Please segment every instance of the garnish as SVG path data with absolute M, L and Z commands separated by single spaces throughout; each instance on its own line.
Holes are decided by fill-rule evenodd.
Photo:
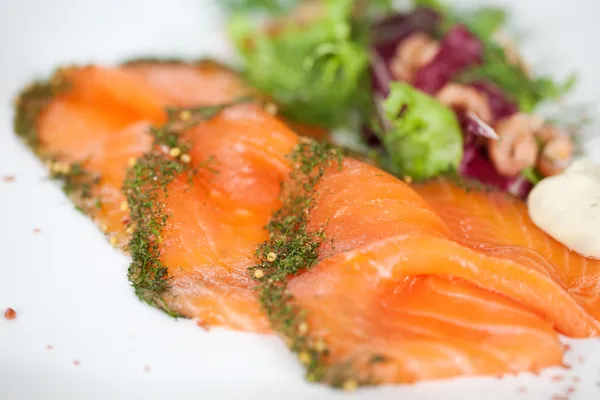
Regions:
M 296 304 L 294 297 L 288 290 L 287 283 L 289 278 L 313 267 L 318 261 L 318 249 L 326 240 L 323 227 L 315 232 L 307 229 L 309 215 L 314 203 L 313 194 L 320 180 L 329 168 L 342 168 L 342 152 L 331 145 L 308 140 L 300 143 L 290 157 L 294 166 L 289 179 L 285 182 L 282 192 L 282 207 L 276 211 L 267 227 L 269 234 L 268 240 L 258 247 L 257 254 L 261 263 L 249 268 L 249 273 L 259 284 L 257 288 L 262 309 L 270 320 L 273 330 L 283 336 L 290 350 L 294 352 L 306 369 L 306 376 L 309 381 L 320 381 L 348 390 L 355 390 L 359 384 L 366 383 L 356 377 L 349 365 L 331 365 L 328 360 L 327 343 L 320 338 L 311 336 L 305 310 Z
M 133 230 L 128 246 L 132 259 L 128 274 L 136 294 L 141 300 L 166 312 L 173 317 L 179 316 L 168 305 L 162 296 L 170 288 L 168 269 L 160 260 L 160 252 L 161 234 L 169 217 L 164 210 L 164 198 L 167 194 L 168 185 L 175 179 L 183 174 L 188 174 L 190 185 L 196 170 L 191 164 L 191 156 L 187 153 L 191 148 L 191 144 L 181 136 L 186 130 L 207 119 L 211 118 L 224 109 L 234 104 L 249 101 L 246 97 L 227 104 L 194 108 L 168 109 L 169 120 L 162 128 L 150 130 L 154 137 L 154 141 L 152 150 L 136 160 L 128 171 L 122 188 L 127 200 L 127 206 L 130 210 L 130 226 Z M 202 165 L 197 168 L 209 167 Z
M 417 180 L 428 179 L 446 171 L 458 169 L 463 153 L 462 147 L 463 143 L 461 129 L 454 112 L 434 98 L 429 96 L 402 82 L 395 82 L 390 85 L 390 94 L 382 105 L 384 116 L 389 125 L 388 129 L 380 129 L 379 134 L 383 146 L 392 162 L 397 174 L 404 176 L 409 176 Z
M 521 175 L 534 185 L 535 185 L 540 182 L 543 178 L 540 173 L 533 168 L 529 167 L 530 168 L 526 168 L 521 171 Z
M 456 78 L 461 82 L 468 83 L 480 81 L 492 81 L 501 88 L 509 98 L 517 103 L 521 111 L 528 113 L 532 112 L 539 103 L 548 100 L 554 100 L 568 93 L 573 87 L 576 81 L 576 75 L 571 75 L 562 83 L 557 82 L 549 77 L 543 76 L 535 77 L 531 76 L 523 64 L 509 53 L 509 49 L 497 39 L 506 20 L 506 14 L 504 10 L 493 7 L 483 7 L 469 13 L 458 13 L 439 0 L 415 0 L 415 5 L 434 9 L 445 17 L 443 33 L 459 23 L 466 26 L 479 40 L 483 44 L 482 63 L 465 71 Z
M 12 320 L 16 319 L 17 315 L 17 314 L 15 310 L 11 308 L 7 308 L 4 313 L 4 317 L 8 320 Z
M 62 182 L 62 188 L 65 194 L 72 197 L 74 196 L 82 200 L 86 200 L 92 197 L 92 188 L 99 183 L 101 179 L 98 175 L 85 170 L 81 163 L 70 163 L 58 161 L 59 157 L 56 157 L 47 163 L 51 178 Z
M 153 57 L 140 57 L 129 59 L 124 61 L 119 65 L 126 66 L 144 65 L 153 64 L 157 65 L 164 64 L 162 65 L 177 64 L 190 64 L 191 62 L 187 60 L 180 58 L 175 57 L 171 58 L 165 57 Z M 197 62 L 201 62 L 199 61 L 195 61 L 191 63 Z
M 37 130 L 37 122 L 39 117 L 42 112 L 52 101 L 56 96 L 67 91 L 70 87 L 67 76 L 71 68 L 60 68 L 55 71 L 49 80 L 45 81 L 36 81 L 22 91 L 15 100 L 16 111 L 13 123 L 15 132 L 22 137 L 28 146 L 37 153 L 39 146 L 39 140 Z
M 230 24 L 230 30 L 236 45 L 244 60 L 245 74 L 251 84 L 273 98 L 280 108 L 283 115 L 297 122 L 319 125 L 330 128 L 346 125 L 353 111 L 362 110 L 369 99 L 366 95 L 368 55 L 364 41 L 364 32 L 352 17 L 354 2 L 347 0 L 329 0 L 324 2 L 325 12 L 309 24 L 303 24 L 293 21 L 287 22 L 273 34 L 256 27 L 256 23 L 245 16 L 234 16 Z
M 15 101 L 16 109 L 14 120 L 14 127 L 15 131 L 46 165 L 50 173 L 50 178 L 62 182 L 62 188 L 66 195 L 72 198 L 79 210 L 90 210 L 84 201 L 91 198 L 93 186 L 99 183 L 100 179 L 98 175 L 85 170 L 83 163 L 76 162 L 72 163 L 61 161 L 62 156 L 55 154 L 50 154 L 42 150 L 37 131 L 38 119 L 43 111 L 57 96 L 68 92 L 70 85 L 68 78 L 69 73 L 73 71 L 74 67 L 58 68 L 48 81 L 36 81 L 20 93 Z

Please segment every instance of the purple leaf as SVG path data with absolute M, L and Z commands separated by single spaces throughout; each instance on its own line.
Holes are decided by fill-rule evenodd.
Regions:
M 414 86 L 427 93 L 431 94 L 435 94 L 445 85 L 450 82 L 453 76 L 467 68 L 478 64 L 482 62 L 483 44 L 463 25 L 457 25 L 449 31 L 440 44 L 440 49 L 438 53 L 430 63 L 417 71 L 415 78 Z

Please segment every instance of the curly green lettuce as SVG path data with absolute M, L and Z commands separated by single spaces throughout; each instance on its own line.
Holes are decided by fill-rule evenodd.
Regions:
M 367 71 L 369 59 L 363 30 L 357 28 L 352 16 L 354 0 L 325 0 L 326 11 L 322 17 L 307 25 L 301 25 L 291 22 L 283 26 L 280 32 L 269 34 L 262 29 L 248 16 L 240 15 L 233 17 L 230 23 L 230 32 L 243 59 L 245 74 L 251 85 L 275 99 L 284 116 L 299 122 L 333 128 L 347 125 L 351 112 L 362 109 L 361 105 L 368 104 L 368 76 Z
M 390 85 L 390 94 L 383 104 L 383 111 L 391 127 L 379 134 L 384 148 L 390 159 L 397 174 L 408 176 L 416 180 L 423 180 L 434 177 L 442 173 L 457 170 L 463 155 L 463 139 L 459 123 L 453 110 L 447 107 L 432 97 L 417 90 L 408 84 L 400 82 L 395 82 Z

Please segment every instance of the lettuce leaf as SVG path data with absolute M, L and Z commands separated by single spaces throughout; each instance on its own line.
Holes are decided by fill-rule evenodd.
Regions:
M 273 98 L 277 103 L 283 115 L 298 122 L 332 128 L 346 126 L 353 111 L 364 109 L 368 101 L 368 65 L 369 59 L 366 41 L 366 29 L 357 26 L 357 22 L 352 16 L 355 0 L 325 0 L 326 13 L 323 17 L 307 25 L 302 26 L 292 22 L 285 24 L 279 32 L 269 34 L 262 29 L 248 16 L 238 15 L 230 21 L 230 32 L 239 51 L 243 58 L 245 74 L 250 84 Z
M 442 173 L 457 170 L 463 155 L 463 139 L 461 129 L 454 111 L 430 96 L 405 83 L 399 82 L 393 82 L 390 86 L 390 94 L 383 103 L 383 109 L 385 116 L 389 123 L 390 128 L 379 134 L 384 148 L 393 163 L 397 173 L 418 180 L 422 180 L 434 177 Z

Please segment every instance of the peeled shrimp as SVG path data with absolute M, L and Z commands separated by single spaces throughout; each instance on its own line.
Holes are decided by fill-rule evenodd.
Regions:
M 439 43 L 424 33 L 414 33 L 401 42 L 396 49 L 396 53 L 390 66 L 392 74 L 395 79 L 402 80 L 408 82 L 412 81 L 417 70 L 426 65 L 433 59 L 439 50 Z
M 475 89 L 467 86 L 454 83 L 448 83 L 438 92 L 437 96 L 438 100 L 448 106 L 466 111 L 470 111 L 475 114 L 485 123 L 490 123 L 492 118 L 492 113 L 487 96 L 486 96 Z
M 558 174 L 564 171 L 568 165 L 573 155 L 574 150 L 574 146 L 570 137 L 551 126 L 543 126 L 536 134 L 539 139 L 544 143 L 538 164 L 538 170 L 545 176 L 550 176 Z
M 506 177 L 513 177 L 520 173 L 523 169 L 535 166 L 538 155 L 538 145 L 534 135 L 535 131 L 539 129 L 539 124 L 535 118 L 522 113 L 518 113 L 510 117 L 505 118 L 495 124 L 495 129 L 499 137 L 499 140 L 488 139 L 488 151 L 491 159 L 497 171 L 502 175 Z

